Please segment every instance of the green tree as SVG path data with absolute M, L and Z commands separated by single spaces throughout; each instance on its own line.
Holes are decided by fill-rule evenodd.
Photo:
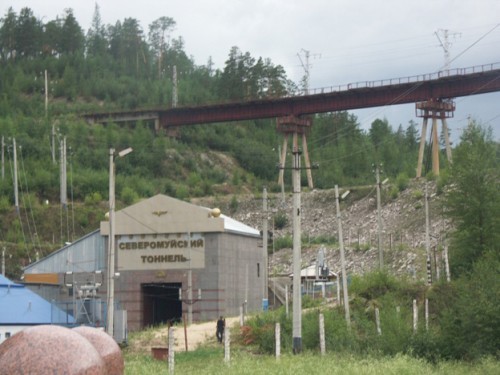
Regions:
M 15 58 L 16 42 L 17 15 L 10 6 L 4 18 L 0 19 L 1 26 L 0 29 L 0 55 L 2 60 L 13 59 Z
M 225 63 L 224 69 L 220 77 L 219 84 L 219 93 L 224 98 L 237 100 L 250 96 L 252 88 L 252 84 L 250 72 L 255 63 L 255 59 L 251 57 L 250 53 L 243 54 L 238 47 L 235 46 L 231 48 L 228 59 Z
M 489 355 L 493 356 L 497 355 L 500 348 L 500 323 L 498 317 L 500 313 L 500 280 L 498 276 L 500 272 L 500 256 L 498 252 L 489 251 L 472 266 L 470 274 L 462 277 L 450 284 L 440 286 L 435 291 L 435 303 L 441 305 L 436 310 L 439 316 L 440 330 L 439 345 L 436 351 L 443 357 L 463 360 L 464 359 L 472 360 Z
M 82 51 L 84 46 L 84 35 L 82 30 L 75 18 L 71 9 L 66 9 L 66 13 L 62 23 L 61 32 L 61 54 L 73 54 L 77 52 Z
M 469 273 L 474 263 L 479 260 L 484 253 L 489 250 L 500 251 L 500 185 L 499 162 L 497 152 L 498 147 L 492 139 L 491 129 L 485 129 L 475 123 L 471 123 L 460 138 L 460 143 L 455 149 L 450 178 L 452 185 L 446 196 L 447 213 L 452 220 L 456 229 L 453 235 L 450 257 L 450 261 L 454 275 Z
M 121 72 L 128 75 L 137 76 L 145 59 L 145 52 L 143 48 L 143 31 L 138 21 L 133 18 L 126 18 L 122 23 L 118 21 L 114 26 L 110 26 L 108 31 L 110 39 L 110 51 L 113 57 L 121 68 Z
M 161 17 L 149 24 L 149 35 L 148 33 L 149 42 L 154 54 L 157 56 L 158 66 L 158 77 L 161 78 L 163 69 L 163 57 L 168 47 L 169 33 L 175 28 L 176 24 L 173 18 L 167 17 Z
M 42 34 L 42 25 L 36 18 L 30 8 L 25 7 L 21 9 L 18 19 L 16 30 L 16 49 L 21 56 L 26 58 L 31 57 L 36 57 L 41 51 L 40 45 Z
M 411 151 L 416 151 L 418 150 L 419 142 L 419 136 L 417 128 L 416 129 L 417 125 L 414 121 L 410 120 L 409 125 L 406 130 L 405 135 L 405 141 L 407 149 Z
M 102 56 L 106 54 L 107 48 L 107 43 L 106 31 L 105 27 L 102 23 L 99 7 L 96 2 L 93 17 L 91 27 L 87 32 L 86 43 L 86 49 L 89 56 Z
M 45 56 L 54 56 L 58 55 L 61 51 L 61 39 L 62 33 L 61 26 L 61 22 L 58 18 L 57 20 L 50 21 L 44 25 L 43 42 L 42 51 Z

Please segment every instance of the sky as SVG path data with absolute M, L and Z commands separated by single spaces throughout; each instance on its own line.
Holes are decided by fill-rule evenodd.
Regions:
M 290 79 L 299 84 L 308 69 L 310 89 L 334 86 L 363 81 L 372 81 L 438 72 L 445 67 L 445 47 L 449 51 L 450 69 L 462 68 L 500 62 L 500 0 L 492 0 L 231 0 L 143 0 L 134 2 L 113 0 L 88 1 L 76 0 L 0 0 L 1 18 L 11 6 L 17 14 L 24 7 L 29 7 L 37 18 L 45 22 L 62 16 L 69 7 L 85 33 L 90 27 L 96 4 L 98 4 L 102 22 L 107 25 L 129 18 L 137 19 L 147 37 L 149 25 L 162 16 L 174 18 L 176 25 L 171 37 L 183 37 L 185 51 L 197 65 L 206 65 L 210 57 L 216 68 L 222 69 L 233 45 L 255 57 L 269 58 L 274 65 L 282 65 Z M 456 98 L 456 110 L 453 118 L 447 120 L 452 141 L 457 141 L 462 129 L 466 127 L 470 118 L 493 128 L 495 140 L 500 140 L 500 92 L 466 97 Z M 408 104 L 352 111 L 363 129 L 368 129 L 373 120 L 386 118 L 395 130 L 401 123 L 405 129 L 411 120 L 421 125 L 422 119 L 415 116 L 415 105 Z

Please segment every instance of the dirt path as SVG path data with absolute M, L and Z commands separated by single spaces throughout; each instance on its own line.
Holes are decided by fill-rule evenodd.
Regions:
M 190 351 L 194 350 L 199 346 L 207 342 L 216 342 L 216 321 L 211 321 L 209 322 L 193 324 L 186 327 L 187 341 L 188 350 Z M 168 347 L 168 326 L 155 331 L 153 336 L 150 340 L 134 343 L 132 345 L 134 350 L 150 353 L 152 347 Z M 175 352 L 186 351 L 186 342 L 183 324 L 175 325 L 174 327 Z M 239 324 L 239 317 L 226 318 L 226 326 L 231 328 L 232 327 Z

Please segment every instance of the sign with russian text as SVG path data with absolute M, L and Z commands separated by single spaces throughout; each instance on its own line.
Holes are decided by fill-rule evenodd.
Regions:
M 146 270 L 169 269 L 183 269 L 204 268 L 205 258 L 205 246 L 204 237 L 200 234 L 159 234 L 155 235 L 145 235 L 117 236 L 116 242 L 117 262 L 117 270 Z

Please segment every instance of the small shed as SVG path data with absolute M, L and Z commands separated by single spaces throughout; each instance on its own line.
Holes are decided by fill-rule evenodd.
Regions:
M 325 266 L 320 266 L 316 264 L 313 264 L 309 266 L 301 269 L 301 286 L 303 295 L 309 295 L 313 298 L 321 297 L 328 298 L 333 298 L 334 296 L 338 296 L 338 275 Z M 293 273 L 288 276 L 293 280 Z

